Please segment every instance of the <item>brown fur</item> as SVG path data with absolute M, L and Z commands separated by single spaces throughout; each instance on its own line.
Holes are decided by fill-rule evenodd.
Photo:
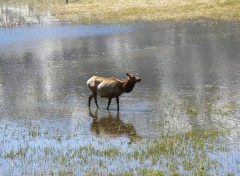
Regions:
M 93 97 L 96 105 L 98 109 L 98 105 L 97 100 L 97 95 L 98 95 L 103 98 L 108 98 L 108 104 L 107 108 L 108 110 L 111 103 L 112 98 L 116 98 L 118 111 L 119 111 L 119 97 L 123 92 L 128 93 L 132 91 L 136 83 L 142 81 L 134 74 L 130 74 L 126 73 L 127 77 L 127 79 L 125 80 L 119 80 L 115 78 L 108 78 L 96 76 L 91 77 L 87 82 L 87 84 L 92 93 L 89 97 L 89 101 L 88 104 L 90 108 L 90 104 Z

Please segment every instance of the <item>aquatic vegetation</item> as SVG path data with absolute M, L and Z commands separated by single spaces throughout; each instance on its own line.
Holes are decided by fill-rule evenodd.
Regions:
M 191 105 L 190 105 L 186 107 L 185 108 L 186 113 L 191 116 L 196 116 L 200 114 L 204 115 L 213 116 L 227 116 L 233 113 L 238 109 L 238 105 L 235 103 L 231 102 L 220 105 L 216 105 L 213 101 L 211 104 L 209 102 L 207 108 L 201 108 Z
M 14 159 L 12 158 L 19 157 L 26 157 L 26 153 L 28 149 L 29 148 L 23 148 L 22 147 L 18 148 L 15 152 L 13 149 L 8 153 L 6 153 L 4 157 L 7 158 Z
M 14 144 L 12 148 L 3 147 L 1 151 L 0 159 L 4 163 L 13 163 L 12 165 L 6 166 L 5 164 L 4 174 L 11 174 L 13 167 L 22 173 L 26 174 L 49 175 L 73 175 L 81 173 L 85 175 L 131 175 L 135 174 L 140 175 L 182 175 L 183 173 L 192 175 L 207 175 L 211 173 L 217 173 L 222 164 L 215 159 L 210 157 L 215 151 L 228 152 L 229 150 L 222 146 L 219 137 L 224 138 L 225 132 L 214 130 L 201 130 L 199 131 L 190 131 L 183 133 L 162 135 L 158 138 L 143 137 L 142 140 L 129 145 L 126 141 L 121 143 L 124 147 L 109 145 L 106 141 L 104 143 L 95 139 L 87 144 L 83 144 L 74 134 L 68 139 L 60 135 L 61 141 L 58 140 L 59 136 L 55 135 L 51 137 L 48 137 L 47 141 L 43 140 L 45 144 L 35 143 L 45 135 L 37 135 L 30 133 L 23 138 L 17 140 L 18 145 Z M 2 138 L 1 142 L 4 146 L 7 140 Z M 31 167 L 28 166 L 31 162 Z
M 186 107 L 186 110 L 187 114 L 194 116 L 197 116 L 199 113 L 196 107 L 189 105 L 191 106 Z
M 213 108 L 210 113 L 212 114 L 224 116 L 228 115 L 232 113 L 236 110 L 238 109 L 238 105 L 237 104 L 233 102 L 228 102 L 230 103 L 226 103 L 217 107 Z

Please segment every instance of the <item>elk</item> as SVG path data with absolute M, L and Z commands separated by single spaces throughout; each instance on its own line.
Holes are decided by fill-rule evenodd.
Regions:
M 95 102 L 95 103 L 98 109 L 97 96 L 98 95 L 103 98 L 108 98 L 108 103 L 107 110 L 109 110 L 109 107 L 111 103 L 112 98 L 116 98 L 117 105 L 117 109 L 119 112 L 119 96 L 123 93 L 128 93 L 132 91 L 136 83 L 141 81 L 140 77 L 139 79 L 137 75 L 138 74 L 132 74 L 126 73 L 127 79 L 125 80 L 120 80 L 113 77 L 112 78 L 108 78 L 96 76 L 91 77 L 87 82 L 87 84 L 92 93 L 89 97 L 88 101 L 88 105 L 90 108 L 91 101 L 93 97 Z

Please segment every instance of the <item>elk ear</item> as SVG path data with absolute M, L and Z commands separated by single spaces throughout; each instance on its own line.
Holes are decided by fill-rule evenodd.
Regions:
M 126 72 L 126 76 L 131 77 L 129 73 Z

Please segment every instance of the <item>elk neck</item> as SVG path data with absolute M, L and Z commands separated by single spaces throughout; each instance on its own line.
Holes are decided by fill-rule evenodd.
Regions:
M 123 88 L 123 92 L 124 92 L 128 93 L 132 91 L 135 85 L 135 83 L 130 81 L 130 79 L 129 81 L 128 79 L 124 81 Z

